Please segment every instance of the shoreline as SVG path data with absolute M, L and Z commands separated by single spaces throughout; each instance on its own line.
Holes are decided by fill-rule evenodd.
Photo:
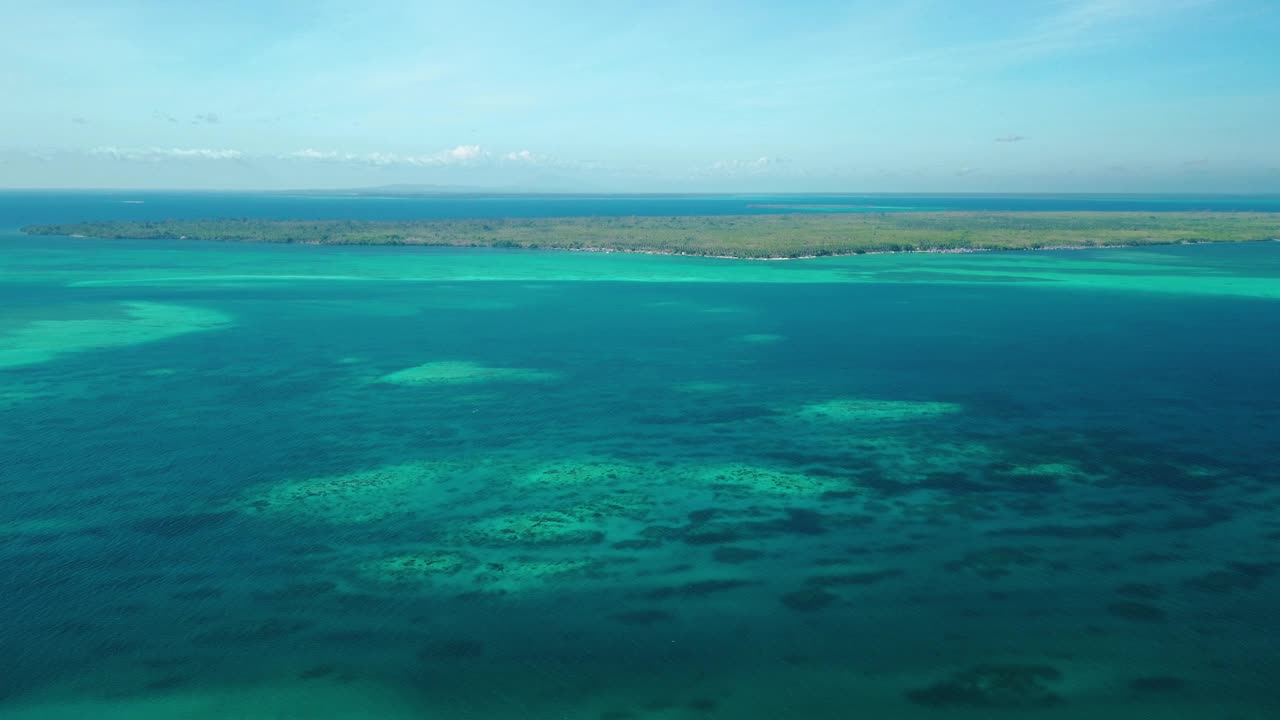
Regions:
M 374 221 L 356 220 L 283 220 L 240 218 L 175 219 L 146 221 L 102 221 L 24 226 L 19 231 L 31 236 L 77 237 L 101 239 L 167 240 L 324 245 L 459 247 L 644 254 L 750 260 L 807 259 L 865 254 L 988 252 L 1006 250 L 1055 250 L 1273 240 L 1280 236 L 1280 213 L 1175 213 L 1169 214 L 1078 212 L 911 212 L 807 215 L 568 217 L 562 218 Z
M 527 248 L 495 248 L 491 246 L 419 245 L 423 247 L 488 247 L 494 249 L 536 251 L 573 252 L 611 254 L 629 254 L 770 262 L 775 261 L 801 260 L 868 255 L 925 254 L 959 254 L 1005 252 L 1020 252 L 1097 250 L 1151 247 L 1166 247 L 1183 245 L 1240 244 L 1263 242 L 1280 242 L 1280 237 L 1251 240 L 1209 241 L 1174 241 L 1162 243 L 1141 243 L 1094 245 L 1060 245 L 1040 247 L 1012 248 L 922 248 L 903 250 L 871 250 L 810 255 L 761 257 L 749 257 L 726 255 L 714 255 L 673 251 L 593 247 L 585 248 L 565 248 L 549 247 Z M 324 243 L 308 243 L 314 245 L 328 245 Z M 411 247 L 410 243 L 396 247 Z
M 1232 240 L 1185 240 L 1162 242 L 1056 245 L 1039 247 L 973 248 L 920 248 L 896 250 L 860 250 L 819 254 L 756 257 L 737 255 L 711 254 L 670 250 L 633 248 L 546 246 L 512 246 L 472 244 L 430 243 L 330 243 L 314 241 L 282 241 L 229 238 L 214 239 L 178 237 L 123 237 L 105 238 L 82 234 L 70 234 L 61 237 L 107 241 L 120 240 L 241 244 L 288 245 L 318 247 L 367 247 L 453 249 L 481 249 L 532 252 L 555 252 L 642 255 L 726 260 L 771 262 L 859 256 L 913 254 L 965 254 L 1011 252 L 1070 251 L 1222 244 L 1245 244 L 1267 242 L 1280 242 L 1280 237 Z M 29 237 L 59 237 L 24 233 Z

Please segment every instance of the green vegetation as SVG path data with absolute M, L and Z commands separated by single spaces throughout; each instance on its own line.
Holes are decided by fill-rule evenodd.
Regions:
M 1280 213 L 992 212 L 911 212 L 903 213 L 798 214 L 684 217 L 594 217 L 374 222 L 229 219 L 89 222 L 73 224 L 27 226 L 22 231 L 33 235 L 76 236 L 111 239 L 165 239 L 317 244 L 398 245 L 559 249 L 659 253 L 746 258 L 787 258 L 879 252 L 1005 250 L 1267 240 L 1280 237 Z

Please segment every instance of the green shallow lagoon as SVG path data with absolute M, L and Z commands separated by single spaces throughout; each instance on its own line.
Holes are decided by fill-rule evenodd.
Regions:
M 703 718 L 1271 718 L 1279 715 L 1280 475 L 1274 437 L 1280 418 L 1280 243 L 1021 253 L 893 255 L 759 262 L 612 254 L 237 245 L 29 238 L 0 235 L 0 658 L 0 716 L 7 718 L 418 718 L 640 720 Z

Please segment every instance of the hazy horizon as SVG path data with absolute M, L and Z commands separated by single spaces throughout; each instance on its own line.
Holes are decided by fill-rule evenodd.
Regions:
M 918 1 L 898 3 L 811 4 L 800 11 L 776 4 L 617 7 L 565 2 L 550 9 L 489 2 L 464 7 L 277 3 L 210 6 L 65 2 L 7 8 L 0 90 L 9 101 L 0 121 L 0 189 L 317 190 L 425 183 L 487 191 L 553 192 L 1246 193 L 1280 193 L 1280 147 L 1272 131 L 1280 106 L 1274 38 L 1280 35 L 1280 5 L 1264 0 L 1051 0 L 1010 7 L 1006 3 Z
M 0 193 L 67 193 L 242 194 L 292 194 L 323 195 L 331 193 L 373 196 L 381 191 L 391 196 L 424 197 L 439 195 L 517 196 L 581 196 L 624 197 L 700 196 L 711 197 L 780 197 L 784 196 L 813 197 L 965 198 L 970 197 L 1016 198 L 1093 197 L 1101 198 L 1148 197 L 1174 198 L 1221 197 L 1280 198 L 1280 192 L 1181 191 L 1165 192 L 1146 192 L 1138 190 L 1126 192 L 1052 191 L 945 191 L 845 190 L 774 190 L 766 188 L 754 190 L 545 190 L 502 187 L 395 184 L 391 185 L 348 187 L 288 187 L 274 188 L 254 187 L 236 188 L 208 187 L 112 187 L 66 186 L 0 187 Z

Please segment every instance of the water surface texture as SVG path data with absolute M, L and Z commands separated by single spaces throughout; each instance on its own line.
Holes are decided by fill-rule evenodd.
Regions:
M 890 255 L 769 262 L 601 254 L 145 242 L 26 237 L 0 234 L 0 716 L 7 718 L 427 718 L 612 720 L 926 718 L 1274 718 L 1280 715 L 1280 490 L 1275 445 L 1280 416 L 1280 243 L 965 255 Z M 76 198 L 37 208 L 11 200 L 0 226 L 103 218 Z
M 1233 211 L 1280 212 L 1280 195 L 1087 195 L 1081 194 L 967 195 L 745 194 L 731 195 L 607 195 L 571 194 L 552 195 L 446 194 L 411 196 L 370 196 L 273 193 L 122 191 L 0 191 L 0 223 L 16 217 L 31 223 L 74 222 L 88 220 L 131 220 L 234 217 L 319 220 L 328 219 L 393 220 L 592 216 L 669 216 L 767 214 L 801 212 L 872 212 L 938 210 L 977 211 Z

